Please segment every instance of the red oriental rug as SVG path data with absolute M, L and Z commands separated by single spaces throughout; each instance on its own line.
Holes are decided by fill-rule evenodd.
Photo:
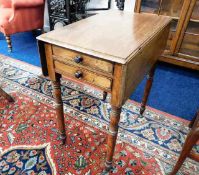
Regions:
M 20 175 L 31 174 L 31 175 L 38 174 L 42 175 L 47 174 L 79 174 L 83 175 L 94 174 L 99 174 L 103 171 L 106 152 L 106 133 L 73 118 L 70 114 L 67 114 L 65 118 L 67 129 L 67 144 L 63 146 L 60 142 L 58 135 L 57 135 L 55 110 L 53 108 L 41 103 L 21 94 L 12 94 L 15 99 L 15 103 L 9 103 L 1 98 L 0 106 L 1 108 L 1 139 L 0 144 L 3 148 L 0 164 L 0 168 L 1 174 L 16 174 Z M 118 140 L 114 160 L 115 164 L 114 165 L 113 174 L 147 174 L 149 175 L 156 174 L 163 175 L 158 159 L 143 152 L 137 148 Z
M 98 100 L 104 95 L 99 91 L 91 87 L 75 83 L 68 80 L 62 81 L 62 89 L 65 112 L 65 117 L 67 137 L 67 141 L 66 145 L 61 145 L 56 125 L 56 116 L 54 108 L 54 103 L 50 81 L 42 76 L 40 69 L 32 66 L 0 55 L 0 85 L 15 98 L 15 102 L 11 104 L 0 96 L 0 175 L 12 174 L 17 175 L 79 175 L 111 174 L 122 175 L 164 175 L 170 172 L 177 159 L 188 130 L 187 122 L 176 117 L 148 107 L 143 116 L 138 115 L 140 105 L 129 100 L 125 105 L 122 111 L 122 118 L 120 124 L 120 129 L 114 159 L 114 168 L 108 173 L 103 171 L 106 153 L 106 140 L 110 110 L 110 106 L 107 101 Z M 184 165 L 180 170 L 179 175 L 197 175 L 199 171 L 199 164 L 193 160 L 187 159 Z M 199 150 L 197 145 L 195 151 Z

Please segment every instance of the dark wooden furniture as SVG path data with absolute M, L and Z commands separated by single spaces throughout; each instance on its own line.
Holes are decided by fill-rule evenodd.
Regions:
M 57 31 L 53 31 L 38 37 L 38 43 L 42 65 L 44 75 L 49 76 L 52 82 L 54 91 L 54 97 L 56 102 L 57 120 L 58 127 L 64 141 L 65 138 L 65 131 L 63 107 L 61 96 L 60 77 L 69 77 L 85 83 L 88 83 L 107 92 L 111 92 L 111 99 L 112 113 L 111 111 L 107 148 L 106 168 L 107 170 L 111 168 L 118 130 L 118 125 L 120 118 L 121 108 L 125 102 L 150 69 L 154 67 L 159 56 L 165 48 L 170 26 L 171 18 L 163 16 L 144 14 L 139 14 L 128 12 L 124 12 L 111 10 L 91 17 L 69 25 Z
M 2 96 L 10 102 L 13 102 L 15 100 L 8 94 L 0 87 L 0 96 Z
M 70 23 L 70 21 L 69 0 L 49 0 L 47 1 L 48 5 L 48 10 L 49 18 L 50 30 L 52 30 L 57 27 L 55 26 L 57 25 L 61 26 L 60 25 L 64 26 Z
M 166 49 L 162 55 L 159 60 L 161 61 L 170 63 L 181 66 L 197 70 L 199 70 L 199 0 L 136 0 L 135 8 L 135 12 L 140 13 L 151 13 L 160 15 L 164 15 L 172 17 L 173 19 L 169 36 Z
M 175 175 L 178 171 L 187 157 L 189 157 L 194 160 L 199 161 L 199 154 L 193 153 L 192 150 L 193 146 L 199 141 L 199 110 L 195 117 L 195 121 L 194 119 L 193 122 L 191 122 L 192 129 L 191 130 L 187 136 L 187 137 L 184 144 L 180 155 L 176 164 L 173 169 L 173 170 L 170 175 Z
M 115 0 L 116 2 L 116 6 L 117 6 L 119 10 L 124 10 L 125 0 Z
M 77 21 L 85 17 L 86 15 L 86 2 L 87 4 L 88 0 L 83 0 L 79 1 L 75 0 L 49 0 L 47 1 L 48 5 L 48 10 L 49 16 L 50 30 L 54 30 L 57 27 L 64 26 L 76 21 Z

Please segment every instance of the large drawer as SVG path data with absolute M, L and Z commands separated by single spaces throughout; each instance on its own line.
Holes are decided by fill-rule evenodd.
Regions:
M 52 46 L 53 55 L 56 57 L 53 57 L 57 60 L 60 60 L 58 61 L 66 63 L 69 61 L 73 63 L 73 64 L 77 64 L 83 66 L 90 69 L 97 70 L 111 74 L 113 73 L 113 63 L 109 62 L 110 61 L 105 61 L 98 58 L 93 57 L 88 55 L 73 51 L 69 50 L 56 46 Z
M 68 64 L 65 64 L 58 61 L 54 61 L 55 71 L 63 75 L 69 76 L 76 79 L 87 82 L 88 83 L 96 86 L 100 88 L 105 89 L 110 91 L 111 89 L 112 82 L 112 78 L 107 77 L 96 73 L 88 70 L 81 67 L 76 66 Z

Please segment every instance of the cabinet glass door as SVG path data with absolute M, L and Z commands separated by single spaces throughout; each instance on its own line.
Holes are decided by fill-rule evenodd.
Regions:
M 184 2 L 184 0 L 162 0 L 160 4 L 161 7 L 160 10 L 161 8 L 160 13 L 161 15 L 172 16 L 170 17 L 178 18 L 180 16 L 180 12 L 182 8 L 182 6 Z
M 190 21 L 189 23 L 183 39 L 179 53 L 180 53 L 193 57 L 197 57 L 195 58 L 199 59 L 199 22 Z
M 156 13 L 157 15 L 159 8 L 159 0 L 142 0 L 141 3 L 141 12 L 154 13 Z
M 141 12 L 153 13 L 163 15 L 170 16 L 174 18 L 179 18 L 182 7 L 183 6 L 184 0 L 142 0 L 141 3 Z
M 170 46 L 175 34 L 178 21 L 179 20 L 172 20 L 171 25 L 171 26 L 168 39 L 167 42 L 166 50 L 169 51 L 170 50 Z
M 199 23 L 199 0 L 197 0 L 196 3 L 196 4 L 193 11 L 191 18 L 191 20 L 197 20 Z

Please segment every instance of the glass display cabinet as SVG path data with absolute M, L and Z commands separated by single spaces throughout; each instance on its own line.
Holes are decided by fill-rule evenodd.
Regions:
M 134 11 L 138 13 L 154 13 L 152 14 L 171 16 L 173 19 L 172 25 L 171 25 L 169 38 L 167 43 L 167 47 L 164 53 L 160 58 L 161 61 L 166 62 L 185 67 L 197 70 L 199 70 L 199 0 L 136 0 L 135 9 Z

